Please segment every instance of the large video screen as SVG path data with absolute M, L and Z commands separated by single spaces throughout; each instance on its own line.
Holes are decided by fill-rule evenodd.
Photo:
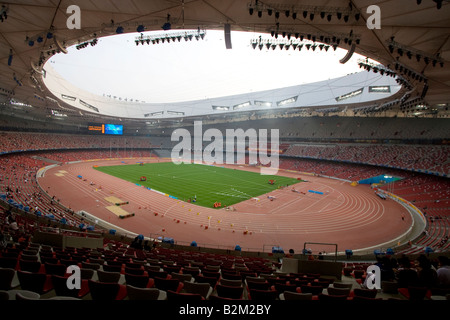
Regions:
M 118 135 L 122 135 L 123 133 L 123 125 L 107 124 L 105 124 L 105 134 Z
M 122 135 L 123 133 L 123 125 L 111 124 L 89 124 L 88 129 L 89 132 L 97 134 L 118 135 Z

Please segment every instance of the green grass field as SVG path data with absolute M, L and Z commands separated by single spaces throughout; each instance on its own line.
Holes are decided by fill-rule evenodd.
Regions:
M 171 162 L 147 164 L 142 166 L 138 164 L 97 167 L 95 169 L 105 173 L 170 195 L 184 201 L 193 200 L 195 196 L 197 200 L 194 204 L 212 208 L 215 202 L 219 202 L 224 206 L 229 206 L 244 201 L 253 197 L 258 197 L 282 186 L 291 185 L 300 182 L 296 179 L 280 176 L 261 175 L 258 173 L 204 165 L 194 164 L 181 164 L 177 165 Z M 140 176 L 145 176 L 148 181 L 140 181 Z M 268 184 L 269 180 L 275 180 L 274 185 Z

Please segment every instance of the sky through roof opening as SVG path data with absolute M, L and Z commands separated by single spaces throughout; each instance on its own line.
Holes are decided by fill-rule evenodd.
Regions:
M 345 65 L 339 62 L 348 51 L 338 48 L 335 52 L 331 46 L 328 51 L 322 50 L 308 50 L 304 47 L 300 50 L 273 48 L 254 49 L 251 44 L 252 39 L 273 39 L 270 34 L 257 34 L 250 32 L 231 32 L 232 49 L 225 49 L 224 31 L 206 30 L 206 35 L 203 40 L 179 41 L 167 43 L 136 45 L 135 40 L 140 37 L 139 33 L 117 35 L 100 38 L 96 46 L 88 46 L 77 51 L 76 46 L 68 47 L 68 54 L 55 55 L 48 61 L 59 74 L 74 85 L 94 94 L 150 103 L 166 103 L 199 100 L 236 95 L 298 85 L 336 78 L 360 71 L 357 61 L 364 58 L 356 53 Z M 161 32 L 143 32 L 143 36 L 165 34 Z

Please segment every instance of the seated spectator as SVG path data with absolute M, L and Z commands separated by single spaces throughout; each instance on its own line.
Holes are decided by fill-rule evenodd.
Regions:
M 0 230 L 0 250 L 1 250 L 5 249 L 7 245 L 6 238 L 3 233 L 1 229 Z
M 415 262 L 419 280 L 419 285 L 423 287 L 431 288 L 437 286 L 437 275 L 436 271 L 432 266 L 431 262 L 428 258 L 423 255 L 420 255 Z
M 448 239 L 448 235 L 446 235 L 440 242 L 439 246 L 442 246 L 447 243 Z
M 410 286 L 419 286 L 419 277 L 417 271 L 411 267 L 411 262 L 408 257 L 404 257 L 398 260 L 399 266 L 399 267 L 396 271 L 396 279 L 398 283 L 399 288 L 407 288 Z
M 438 268 L 436 272 L 437 274 L 437 286 L 440 287 L 446 288 L 450 288 L 450 267 L 449 258 L 445 256 L 439 256 L 438 259 Z
M 385 256 L 381 258 L 377 258 L 378 261 L 377 266 L 379 266 L 381 271 L 381 278 L 387 281 L 392 281 L 395 279 L 395 275 L 394 268 L 396 267 L 396 263 L 395 259 L 393 259 L 387 256 Z

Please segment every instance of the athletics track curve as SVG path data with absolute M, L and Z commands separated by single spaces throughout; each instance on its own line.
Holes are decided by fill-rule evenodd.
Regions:
M 75 211 L 84 210 L 104 221 L 131 232 L 145 236 L 156 235 L 172 238 L 179 244 L 189 245 L 193 240 L 202 246 L 233 250 L 237 244 L 244 250 L 269 252 L 272 246 L 279 246 L 287 252 L 290 248 L 300 253 L 305 242 L 338 243 L 338 251 L 368 249 L 383 246 L 407 232 L 412 223 L 412 218 L 405 208 L 393 200 L 381 200 L 370 187 L 365 185 L 353 186 L 348 182 L 301 173 L 281 171 L 277 174 L 306 180 L 291 187 L 280 189 L 254 199 L 244 201 L 233 206 L 237 210 L 216 209 L 201 207 L 160 194 L 137 185 L 97 171 L 92 166 L 135 164 L 137 159 L 88 161 L 61 165 L 48 169 L 43 176 L 38 178 L 38 183 L 44 191 L 60 200 L 61 204 Z M 121 219 L 107 208 L 113 205 L 107 199 L 112 197 L 123 200 L 129 203 L 119 207 L 129 213 L 135 213 L 133 217 Z M 314 252 L 320 251 L 334 252 L 334 246 L 311 246 Z M 235 165 L 230 167 L 242 170 L 259 170 L 259 168 Z M 155 162 L 163 160 L 151 158 L 143 162 Z M 307 192 L 310 190 L 320 191 L 324 194 Z

